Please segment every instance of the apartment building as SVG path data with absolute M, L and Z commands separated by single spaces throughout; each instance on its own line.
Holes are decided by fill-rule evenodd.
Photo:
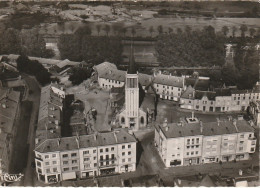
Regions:
M 170 75 L 166 75 L 162 74 L 158 73 L 160 74 L 156 74 L 154 79 L 153 81 L 153 85 L 156 90 L 156 93 L 161 97 L 159 98 L 166 99 L 176 101 L 178 101 L 183 91 L 186 89 L 184 83 L 185 79 L 183 77 L 179 77 Z
M 260 126 L 260 101 L 255 101 L 253 100 L 250 102 L 249 111 L 253 118 L 253 120 L 256 126 Z
M 10 160 L 13 154 L 13 150 L 14 138 L 16 137 L 20 111 L 20 92 L 14 90 L 10 88 L 2 88 L 1 86 L 0 91 L 0 145 L 1 143 L 0 152 L 0 173 L 8 173 L 9 171 Z
M 192 115 L 191 117 L 181 120 L 177 123 L 168 124 L 166 120 L 162 125 L 157 125 L 155 131 L 155 145 L 166 167 L 194 165 L 217 162 L 226 162 L 236 160 L 246 160 L 250 158 L 250 154 L 255 153 L 256 139 L 254 135 L 254 129 L 250 126 L 248 122 L 240 118 L 238 119 L 232 119 L 231 117 L 227 120 L 220 120 L 218 119 L 214 122 L 202 122 Z
M 88 135 L 68 137 L 49 139 L 47 139 L 39 144 L 35 149 L 35 160 L 38 179 L 46 183 L 50 183 L 69 179 L 84 178 L 95 176 L 105 175 L 115 173 L 131 172 L 136 170 L 136 140 L 134 136 L 127 133 L 124 129 L 107 133 L 101 133 Z

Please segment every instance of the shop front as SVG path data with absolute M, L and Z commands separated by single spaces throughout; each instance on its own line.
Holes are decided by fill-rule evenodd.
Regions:
M 100 175 L 107 175 L 115 173 L 115 167 L 110 168 L 100 169 Z
M 197 165 L 201 163 L 201 159 L 199 157 L 195 157 L 193 158 L 188 158 L 184 159 L 184 165 L 183 163 L 184 166 L 193 165 Z

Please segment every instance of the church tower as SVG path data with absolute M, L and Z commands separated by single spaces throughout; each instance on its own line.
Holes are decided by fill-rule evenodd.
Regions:
M 139 97 L 138 74 L 135 68 L 134 61 L 133 48 L 131 43 L 131 50 L 130 54 L 129 63 L 128 69 L 126 74 L 125 95 L 125 100 L 126 120 L 126 125 L 127 123 L 129 128 L 133 128 L 134 130 L 138 130 L 139 128 Z

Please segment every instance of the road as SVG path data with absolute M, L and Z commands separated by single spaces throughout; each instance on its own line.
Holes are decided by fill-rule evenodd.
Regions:
M 39 106 L 40 100 L 40 88 L 36 80 L 32 77 L 25 75 L 23 75 L 24 80 L 26 81 L 27 85 L 31 91 L 29 95 L 29 91 L 26 99 L 30 101 L 32 101 L 33 105 L 32 106 L 32 112 L 29 127 L 29 131 L 28 136 L 27 143 L 29 146 L 28 154 L 27 165 L 24 174 L 24 186 L 34 186 L 35 171 L 36 170 L 31 167 L 31 163 L 34 161 L 34 152 L 33 152 L 35 145 L 35 134 L 34 127 L 37 121 L 38 117 Z

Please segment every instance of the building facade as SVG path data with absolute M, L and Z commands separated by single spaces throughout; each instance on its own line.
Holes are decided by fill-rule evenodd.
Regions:
M 177 123 L 168 124 L 167 121 L 155 127 L 155 145 L 166 167 L 181 166 L 195 165 L 208 163 L 221 162 L 219 161 L 225 162 L 243 160 L 248 160 L 251 154 L 255 152 L 256 144 L 256 138 L 254 135 L 254 129 L 250 126 L 248 122 L 240 118 L 236 119 L 229 118 L 229 120 L 217 120 L 214 122 L 210 122 L 204 123 L 198 120 L 195 116 L 190 117 Z
M 188 87 L 183 93 L 180 98 L 179 107 L 185 109 L 194 110 L 208 112 L 223 112 L 242 111 L 246 111 L 249 106 L 251 100 L 260 101 L 260 85 L 258 81 L 255 86 L 252 90 L 239 90 L 232 88 L 218 88 L 213 91 L 202 91 L 196 90 L 192 87 Z
M 77 178 L 82 179 L 89 177 L 98 176 L 117 173 L 132 172 L 136 170 L 136 140 L 134 136 L 127 133 L 124 129 L 113 132 L 79 136 L 58 138 L 52 139 L 47 139 L 38 145 L 35 149 L 35 159 L 37 176 L 39 180 L 48 183 L 52 183 L 64 180 L 73 179 Z

